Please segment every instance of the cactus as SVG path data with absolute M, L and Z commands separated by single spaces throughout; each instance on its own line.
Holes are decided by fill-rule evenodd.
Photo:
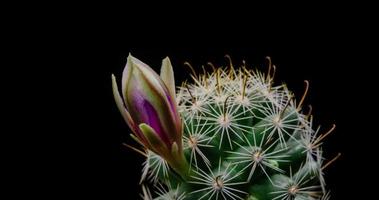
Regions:
M 142 198 L 146 200 L 181 200 L 204 199 L 216 200 L 220 199 L 273 200 L 329 200 L 329 194 L 326 190 L 323 170 L 332 162 L 324 163 L 321 147 L 323 140 L 334 128 L 324 134 L 319 134 L 320 128 L 314 129 L 310 108 L 306 115 L 302 110 L 303 104 L 309 85 L 307 80 L 304 94 L 297 104 L 294 94 L 284 84 L 276 86 L 272 82 L 276 70 L 270 59 L 267 74 L 247 68 L 244 61 L 240 68 L 235 69 L 228 55 L 229 65 L 224 68 L 217 68 L 208 63 L 213 69 L 200 74 L 195 72 L 189 63 L 184 63 L 192 69 L 192 83 L 184 82 L 175 94 L 174 78 L 171 64 L 168 58 L 164 59 L 160 78 L 147 65 L 129 55 L 128 63 L 123 75 L 122 98 L 118 90 L 115 78 L 112 78 L 116 102 L 121 112 L 134 133 L 132 137 L 142 145 L 142 150 L 135 149 L 146 156 L 141 179 L 142 189 Z M 142 96 L 156 109 L 151 109 L 134 102 Z M 181 123 L 177 123 L 177 114 L 179 114 Z

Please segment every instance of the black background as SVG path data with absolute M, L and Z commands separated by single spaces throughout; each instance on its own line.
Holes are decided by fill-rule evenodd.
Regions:
M 134 144 L 128 136 L 130 131 L 117 110 L 113 99 L 111 87 L 111 73 L 120 79 L 128 54 L 132 54 L 158 71 L 165 55 L 171 57 L 177 84 L 189 77 L 189 69 L 183 66 L 183 61 L 188 61 L 199 70 L 200 66 L 210 61 L 217 65 L 226 65 L 225 54 L 229 54 L 236 66 L 244 59 L 250 67 L 267 70 L 266 56 L 270 56 L 277 67 L 275 84 L 285 82 L 299 100 L 304 90 L 304 80 L 309 80 L 310 88 L 305 104 L 312 104 L 315 123 L 322 126 L 321 132 L 326 132 L 334 122 L 337 127 L 324 143 L 325 157 L 330 160 L 340 151 L 343 156 L 326 170 L 327 185 L 332 191 L 333 199 L 370 199 L 373 185 L 364 179 L 375 176 L 375 137 L 375 132 L 370 129 L 370 117 L 366 113 L 375 113 L 375 99 L 373 95 L 377 90 L 371 88 L 375 83 L 374 72 L 377 45 L 371 35 L 376 35 L 371 29 L 370 16 L 361 15 L 372 13 L 359 8 L 349 9 L 327 5 L 318 7 L 306 6 L 293 12 L 285 10 L 281 13 L 272 10 L 253 16 L 261 7 L 229 8 L 225 10 L 205 9 L 182 10 L 183 6 L 166 12 L 161 11 L 147 15 L 148 11 L 140 8 L 120 7 L 124 10 L 93 9 L 86 7 L 59 12 L 57 17 L 50 17 L 57 11 L 52 9 L 36 18 L 29 16 L 21 19 L 19 23 L 13 23 L 15 27 L 21 26 L 22 30 L 14 34 L 23 46 L 11 45 L 18 50 L 13 63 L 17 81 L 9 81 L 8 85 L 15 85 L 20 96 L 17 108 L 21 108 L 20 112 L 13 111 L 17 123 L 13 128 L 27 129 L 14 135 L 22 137 L 13 148 L 21 152 L 11 160 L 21 161 L 17 168 L 20 179 L 13 179 L 15 187 L 24 186 L 28 189 L 17 189 L 13 194 L 42 197 L 53 199 L 65 198 L 100 199 L 137 199 L 140 192 L 139 180 L 141 172 L 142 156 L 124 147 L 122 143 Z M 17 122 L 24 119 L 28 121 L 21 125 Z M 18 61 L 27 61 L 22 66 Z

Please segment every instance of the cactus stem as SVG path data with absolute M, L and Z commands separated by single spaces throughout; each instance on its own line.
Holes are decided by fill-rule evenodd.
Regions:
M 263 145 L 263 138 L 258 146 L 254 135 L 253 134 L 254 140 L 254 145 L 251 145 L 249 141 L 248 144 L 250 146 L 243 146 L 237 143 L 235 144 L 241 148 L 241 152 L 225 151 L 231 154 L 228 159 L 231 160 L 231 164 L 245 163 L 247 164 L 242 171 L 247 170 L 245 169 L 250 168 L 250 172 L 247 181 L 250 181 L 255 171 L 260 168 L 272 184 L 270 177 L 266 172 L 265 168 L 267 167 L 280 173 L 283 173 L 284 171 L 276 166 L 269 161 L 273 161 L 271 160 L 286 162 L 286 155 L 281 155 L 281 152 L 283 152 L 283 149 L 277 150 L 272 151 L 272 147 L 273 149 L 278 140 L 274 142 L 267 147 L 261 148 L 267 144 Z
M 198 77 L 194 69 L 190 63 L 186 61 L 185 63 L 184 61 L 184 65 L 189 67 L 195 79 L 198 79 Z
M 219 162 L 218 171 L 217 173 L 212 172 L 211 168 L 208 168 L 209 172 L 208 173 L 199 168 L 199 171 L 193 171 L 195 172 L 194 176 L 190 176 L 194 179 L 188 182 L 202 187 L 189 193 L 190 194 L 200 193 L 205 192 L 202 196 L 198 198 L 199 200 L 204 199 L 218 199 L 222 196 L 224 200 L 225 199 L 239 199 L 243 200 L 242 196 L 248 195 L 248 193 L 235 187 L 239 185 L 245 184 L 245 182 L 237 182 L 237 178 L 242 174 L 240 173 L 234 174 L 232 175 L 231 171 L 235 171 L 236 165 L 230 169 L 230 164 L 227 165 L 225 169 L 221 170 L 221 162 Z
M 186 145 L 191 151 L 190 162 L 190 166 L 189 170 L 191 170 L 191 167 L 193 163 L 196 167 L 196 169 L 200 168 L 198 167 L 197 156 L 200 156 L 201 160 L 203 160 L 206 165 L 208 166 L 212 165 L 208 159 L 204 154 L 200 148 L 200 147 L 205 148 L 210 148 L 214 147 L 214 146 L 206 144 L 210 139 L 211 138 L 203 137 L 208 133 L 209 129 L 205 129 L 203 125 L 202 127 L 200 121 L 198 121 L 197 124 L 190 124 L 190 125 L 185 122 L 184 121 L 185 128 L 185 132 L 187 132 L 189 136 L 184 136 L 184 140 Z
M 300 110 L 303 103 L 308 92 L 309 86 L 309 81 L 305 80 L 304 79 L 305 86 L 305 90 L 303 95 L 301 99 L 297 108 L 297 110 Z
M 326 168 L 338 159 L 341 155 L 341 153 L 338 153 L 332 160 L 328 161 L 325 165 L 321 167 L 321 170 L 324 170 Z
M 178 184 L 174 187 L 173 188 L 172 184 L 168 181 L 167 180 L 166 187 L 164 186 L 160 183 L 159 183 L 154 187 L 157 189 L 156 193 L 160 195 L 161 198 L 158 199 L 162 199 L 167 200 L 165 199 L 173 200 L 171 199 L 178 200 L 182 200 L 186 199 L 186 195 L 184 192 L 180 191 L 180 184 Z M 148 200 L 153 200 L 153 198 L 152 198 Z M 156 199 L 155 197 L 154 199 Z
M 209 62 L 201 66 L 200 72 L 188 62 L 181 63 L 190 76 L 190 80 L 182 83 L 176 94 L 177 98 L 172 100 L 177 104 L 179 119 L 162 127 L 154 126 L 154 131 L 144 129 L 144 136 L 148 137 L 149 141 L 133 132 L 132 138 L 143 146 L 122 144 L 145 157 L 140 183 L 144 200 L 163 199 L 171 199 L 182 200 L 186 199 L 209 200 L 223 199 L 242 200 L 246 199 L 253 200 L 271 199 L 272 200 L 307 199 L 328 200 L 330 196 L 327 190 L 323 171 L 342 155 L 337 152 L 327 159 L 323 156 L 322 145 L 327 138 L 337 127 L 332 123 L 326 128 L 314 127 L 313 120 L 312 106 L 306 103 L 310 83 L 305 79 L 302 94 L 297 96 L 289 90 L 286 84 L 274 85 L 276 67 L 268 55 L 263 61 L 264 72 L 247 67 L 245 59 L 240 63 L 234 63 L 230 55 L 225 54 L 223 67 Z M 160 144 L 156 136 L 167 132 L 174 139 L 165 146 Z M 124 117 L 125 103 L 114 86 L 116 103 Z M 161 79 L 172 85 L 166 76 L 168 58 L 165 58 Z M 181 123 L 180 134 L 171 134 L 171 126 Z M 158 122 L 171 122 L 171 117 L 161 115 Z M 146 182 L 155 187 L 156 193 L 151 193 Z M 138 110 L 130 109 L 138 119 Z M 162 107 L 157 102 L 154 108 Z M 132 122 L 140 125 L 139 120 Z

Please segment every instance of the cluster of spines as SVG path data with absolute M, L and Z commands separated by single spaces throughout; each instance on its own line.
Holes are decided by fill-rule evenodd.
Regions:
M 318 135 L 319 127 L 315 132 L 312 127 L 312 115 L 301 113 L 302 105 L 309 86 L 307 80 L 304 94 L 297 105 L 293 94 L 287 89 L 286 85 L 273 86 L 273 79 L 276 69 L 268 57 L 269 69 L 266 75 L 260 72 L 247 69 L 245 63 L 238 70 L 234 69 L 231 59 L 227 56 L 230 62 L 228 68 L 215 68 L 213 64 L 208 63 L 214 70 L 209 74 L 205 69 L 203 74 L 196 74 L 192 67 L 189 63 L 184 63 L 192 69 L 193 84 L 184 83 L 178 89 L 177 100 L 183 123 L 184 132 L 183 139 L 184 149 L 190 164 L 189 173 L 189 180 L 184 181 L 177 177 L 170 169 L 167 163 L 160 156 L 149 151 L 145 154 L 147 158 L 144 166 L 142 182 L 150 178 L 157 187 L 157 199 L 213 199 L 295 199 L 301 199 L 306 197 L 312 199 L 328 199 L 330 194 L 325 192 L 325 182 L 323 176 L 323 170 L 330 162 L 324 166 L 321 145 L 323 140 L 334 128 L 322 135 Z M 150 191 L 144 185 L 143 192 L 143 199 L 153 199 Z M 297 169 L 296 173 L 292 173 L 293 168 Z

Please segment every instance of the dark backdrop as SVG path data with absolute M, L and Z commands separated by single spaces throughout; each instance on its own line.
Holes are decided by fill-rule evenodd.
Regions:
M 169 56 L 173 63 L 177 83 L 187 78 L 190 71 L 182 65 L 185 60 L 197 67 L 209 61 L 219 65 L 225 63 L 224 55 L 229 54 L 237 65 L 243 58 L 251 66 L 265 71 L 265 57 L 270 55 L 277 68 L 276 83 L 286 82 L 299 98 L 303 92 L 305 78 L 310 81 L 310 91 L 305 103 L 313 106 L 314 119 L 325 131 L 335 122 L 337 126 L 335 132 L 328 137 L 324 145 L 326 158 L 331 158 L 341 151 L 342 157 L 326 170 L 327 186 L 332 190 L 333 199 L 375 199 L 377 191 L 375 182 L 377 174 L 377 127 L 377 77 L 377 24 L 375 6 L 362 6 L 347 2 L 332 4 L 311 3 L 307 5 L 286 3 L 277 7 L 246 5 L 234 6 L 229 2 L 217 4 L 210 4 L 209 8 L 202 3 L 192 7 L 182 2 L 175 8 L 168 5 L 163 9 L 150 4 L 135 6 L 129 3 L 109 9 L 102 1 L 97 5 L 85 3 L 51 5 L 32 2 L 33 6 L 17 3 L 13 10 L 5 7 L 4 19 L 11 27 L 3 27 L 5 35 L 3 39 L 11 45 L 4 47 L 6 53 L 15 53 L 14 57 L 3 56 L 10 60 L 3 68 L 12 72 L 2 72 L 3 87 L 13 92 L 1 94 L 3 99 L 8 99 L 17 105 L 1 104 L 12 111 L 5 118 L 14 118 L 14 124 L 2 123 L 11 126 L 9 130 L 3 127 L 2 135 L 18 137 L 5 154 L 13 159 L 2 164 L 11 164 L 16 173 L 3 172 L 11 177 L 4 185 L 13 187 L 10 198 L 18 195 L 51 199 L 137 199 L 140 189 L 138 182 L 141 172 L 142 157 L 123 146 L 122 143 L 133 143 L 128 136 L 130 132 L 116 108 L 111 91 L 111 73 L 115 74 L 119 80 L 129 52 L 158 71 L 163 57 Z

